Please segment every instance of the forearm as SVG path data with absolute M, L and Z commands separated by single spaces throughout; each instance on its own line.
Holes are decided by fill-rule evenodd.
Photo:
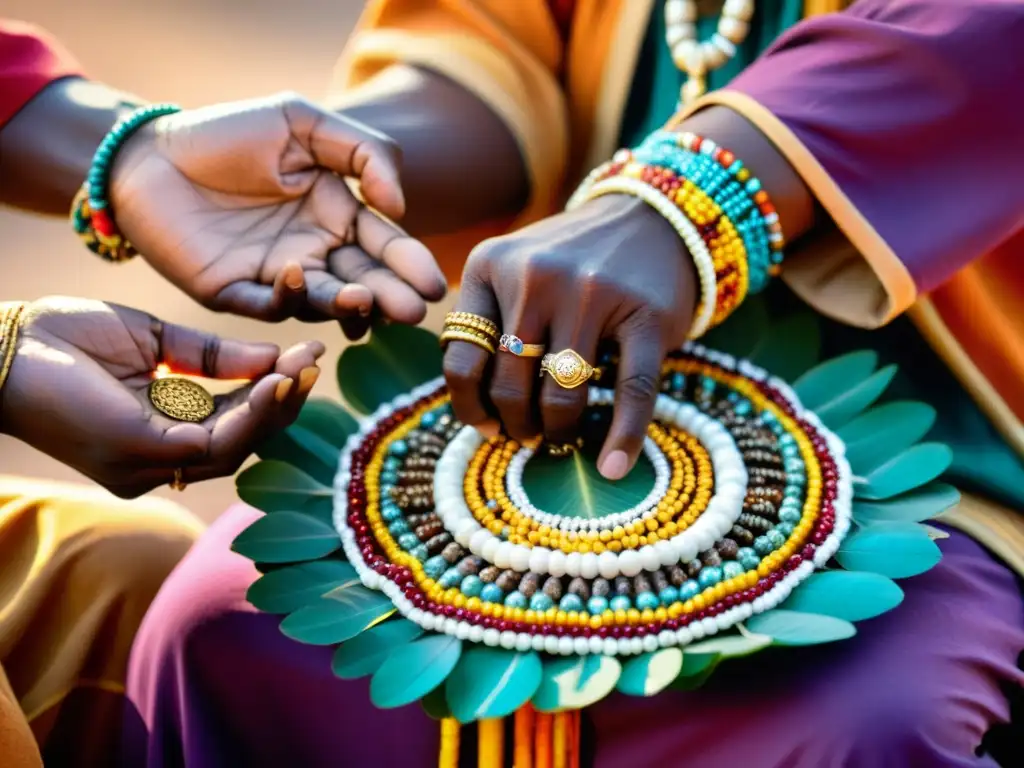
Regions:
M 107 86 L 75 78 L 68 78 L 54 82 L 43 90 L 0 130 L 0 203 L 44 214 L 66 215 L 71 207 L 72 199 L 86 177 L 96 148 L 119 118 L 139 104 L 137 99 Z
M 394 65 L 356 89 L 337 94 L 329 105 L 393 138 L 402 149 L 402 181 L 408 212 L 401 224 L 416 236 L 450 232 L 496 219 L 514 216 L 525 206 L 529 193 L 529 179 L 519 147 L 508 128 L 489 108 L 467 90 L 443 76 L 410 66 Z

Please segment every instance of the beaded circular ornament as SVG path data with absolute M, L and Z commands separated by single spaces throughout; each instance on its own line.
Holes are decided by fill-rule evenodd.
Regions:
M 875 404 L 894 374 L 870 353 L 854 353 L 817 366 L 788 384 L 749 362 L 691 344 L 667 360 L 655 415 L 637 469 L 617 484 L 600 479 L 587 450 L 562 459 L 500 437 L 488 441 L 457 422 L 450 408 L 433 337 L 422 330 L 390 326 L 343 354 L 339 378 L 345 399 L 369 416 L 359 423 L 333 402 L 312 401 L 291 428 L 261 449 L 261 461 L 237 478 L 241 498 L 269 513 L 236 538 L 235 550 L 257 562 L 265 574 L 249 590 L 249 600 L 259 609 L 286 615 L 280 630 L 300 642 L 337 646 L 332 669 L 340 678 L 371 676 L 370 696 L 379 707 L 397 707 L 419 700 L 430 713 L 464 722 L 507 716 L 529 703 L 540 712 L 580 709 L 615 691 L 647 696 L 671 686 L 693 688 L 723 660 L 772 646 L 807 645 L 849 638 L 855 623 L 893 609 L 903 598 L 895 580 L 931 569 L 941 556 L 923 521 L 957 502 L 956 491 L 936 480 L 950 462 L 947 447 L 919 441 L 934 421 L 934 411 L 920 403 Z M 599 443 L 610 418 L 613 393 L 591 386 L 583 431 L 590 447 Z

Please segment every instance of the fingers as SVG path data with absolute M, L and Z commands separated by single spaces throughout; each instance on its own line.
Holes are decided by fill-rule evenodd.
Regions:
M 157 364 L 164 363 L 177 373 L 221 379 L 251 379 L 269 372 L 273 369 L 280 351 L 276 344 L 247 342 L 238 340 L 222 339 L 212 334 L 153 319 L 151 326 L 152 334 L 157 347 L 155 357 Z
M 397 146 L 386 136 L 363 124 L 344 116 L 324 110 L 303 99 L 293 98 L 285 103 L 285 113 L 294 136 L 307 144 L 308 149 L 318 164 L 340 175 L 359 178 L 363 196 L 368 203 L 392 218 L 401 218 L 405 211 L 405 202 L 399 179 L 400 152 Z
M 632 469 L 640 453 L 648 426 L 653 417 L 657 397 L 663 351 L 658 328 L 637 322 L 628 321 L 619 329 L 620 358 L 612 423 L 598 462 L 598 468 L 602 475 L 611 480 L 621 479 Z
M 535 395 L 539 384 L 540 359 L 535 357 L 519 357 L 509 352 L 499 351 L 495 357 L 489 392 L 491 401 L 496 409 L 506 432 L 515 440 L 522 441 L 538 436 L 542 428 Z M 528 344 L 544 343 L 549 317 L 527 312 L 521 302 L 519 307 L 508 314 L 508 320 L 503 318 L 502 333 L 513 333 Z
M 310 271 L 306 277 L 308 286 L 307 297 L 310 306 L 325 318 L 340 319 L 353 316 L 368 316 L 373 307 L 374 296 L 370 289 L 362 285 L 343 282 L 329 272 L 319 271 Z
M 417 324 L 426 316 L 427 306 L 423 299 L 415 290 L 394 274 L 381 262 L 372 258 L 359 246 L 351 245 L 334 250 L 329 256 L 329 268 L 332 273 L 348 283 L 363 286 L 372 294 L 374 304 L 384 316 L 403 324 Z
M 485 349 L 469 342 L 453 341 L 447 347 L 444 357 L 443 370 L 450 393 L 453 408 L 458 419 L 466 424 L 475 426 L 488 437 L 496 436 L 500 424 L 491 414 L 482 394 L 482 389 L 492 357 Z M 497 301 L 489 286 L 475 276 L 467 275 L 464 279 L 457 309 L 491 319 L 501 327 L 501 320 Z
M 584 384 L 573 389 L 561 388 L 552 376 L 544 375 L 541 386 L 540 405 L 544 434 L 551 443 L 568 443 L 574 440 L 578 432 L 581 417 L 587 404 L 588 385 Z M 560 318 L 552 327 L 550 353 L 557 353 L 568 348 L 575 351 L 589 364 L 595 365 L 600 337 L 601 324 L 595 322 L 583 312 L 577 312 Z
M 438 301 L 444 297 L 447 291 L 447 284 L 443 273 L 430 251 L 419 241 L 411 237 L 397 226 L 381 218 L 366 208 L 361 208 L 357 215 L 356 228 L 358 243 L 368 255 L 384 263 L 395 275 L 413 288 L 427 301 Z

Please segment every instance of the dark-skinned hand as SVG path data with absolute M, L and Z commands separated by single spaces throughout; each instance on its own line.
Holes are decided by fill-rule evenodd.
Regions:
M 345 179 L 357 179 L 368 204 L 393 220 L 402 217 L 405 207 L 398 171 L 400 152 L 389 138 L 357 122 L 320 108 L 297 95 L 284 95 L 185 111 L 154 120 L 129 139 L 118 154 L 111 173 L 110 198 L 119 228 L 153 267 L 196 300 L 214 310 L 274 321 L 292 317 L 310 321 L 339 319 L 349 335 L 363 335 L 371 312 L 399 322 L 418 323 L 426 313 L 426 302 L 443 298 L 447 284 L 428 249 L 355 198 Z
M 598 468 L 609 480 L 623 478 L 637 461 L 659 390 L 660 368 L 666 352 L 684 342 L 692 322 L 698 290 L 695 267 L 678 234 L 658 213 L 638 199 L 615 195 L 597 199 L 569 213 L 554 216 L 507 236 L 483 242 L 470 256 L 465 269 L 457 309 L 493 319 L 503 333 L 517 334 L 524 342 L 546 344 L 549 353 L 571 348 L 594 366 L 601 341 L 614 341 L 619 347 L 618 379 L 601 384 L 615 387 L 616 399 L 612 423 L 598 460 Z M 457 418 L 489 435 L 497 432 L 500 424 L 513 439 L 522 440 L 542 434 L 555 444 L 573 441 L 587 400 L 587 386 L 562 390 L 550 376 L 539 377 L 540 360 L 499 352 L 492 358 L 482 348 L 463 342 L 452 342 L 445 353 L 444 368 Z
M 277 345 L 228 340 L 158 320 L 145 312 L 92 300 L 56 297 L 33 302 L 27 309 L 10 374 L 0 396 L 0 429 L 88 476 L 120 497 L 134 497 L 173 480 L 175 469 L 183 469 L 182 481 L 191 482 L 233 474 L 261 439 L 293 422 L 320 372 L 315 362 L 325 349 L 318 341 L 298 345 L 281 354 Z M 215 412 L 202 423 L 186 423 L 167 418 L 151 405 L 147 389 L 162 365 L 177 373 L 211 378 L 252 380 L 229 394 L 215 397 Z

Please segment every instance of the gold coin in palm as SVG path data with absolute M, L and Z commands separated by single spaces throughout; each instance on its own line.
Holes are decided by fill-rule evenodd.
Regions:
M 154 380 L 149 387 L 149 398 L 154 407 L 162 413 L 175 420 L 189 422 L 202 422 L 214 412 L 215 405 L 213 396 L 199 384 L 185 378 L 175 377 L 165 377 Z

